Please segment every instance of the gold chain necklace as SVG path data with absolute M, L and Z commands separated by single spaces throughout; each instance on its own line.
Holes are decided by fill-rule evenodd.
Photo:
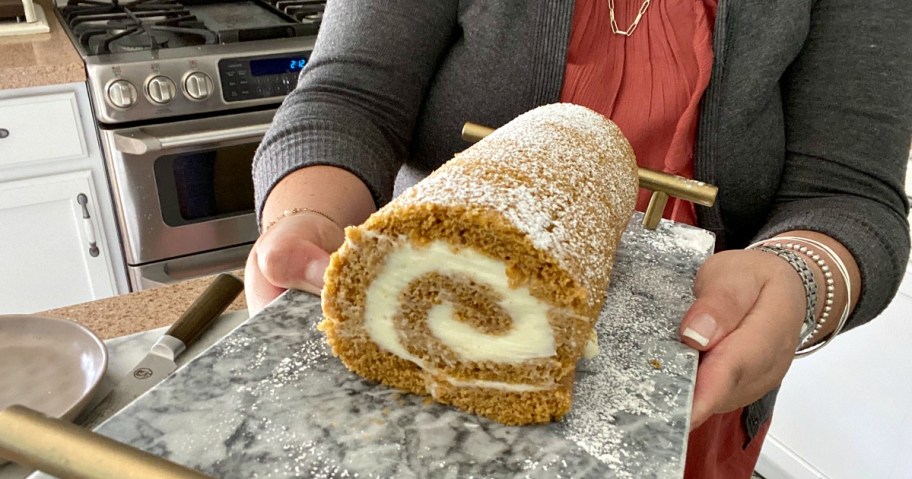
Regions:
M 629 37 L 631 36 L 637 27 L 651 2 L 651 0 L 644 0 L 644 2 L 641 6 L 636 17 L 629 27 L 625 30 L 620 30 L 617 24 L 615 15 L 614 0 L 608 0 L 612 33 Z

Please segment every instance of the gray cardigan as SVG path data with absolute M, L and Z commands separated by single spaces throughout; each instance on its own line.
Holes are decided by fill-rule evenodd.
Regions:
M 849 247 L 861 268 L 863 293 L 847 328 L 862 324 L 882 312 L 896 292 L 909 254 L 908 206 L 902 185 L 912 132 L 912 7 L 910 0 L 720 0 L 713 39 L 715 58 L 710 83 L 702 103 L 694 168 L 696 178 L 720 187 L 715 207 L 698 208 L 699 225 L 717 234 L 719 248 L 741 248 L 753 240 L 795 229 L 819 230 Z M 286 98 L 254 161 L 258 213 L 271 188 L 288 173 L 307 165 L 328 164 L 348 169 L 364 181 L 380 206 L 393 196 L 397 172 L 399 185 L 413 183 L 468 146 L 460 138 L 461 125 L 468 120 L 497 127 L 535 106 L 559 101 L 573 6 L 572 0 L 330 0 L 314 52 L 296 90 Z M 751 434 L 771 410 L 773 396 L 747 411 Z

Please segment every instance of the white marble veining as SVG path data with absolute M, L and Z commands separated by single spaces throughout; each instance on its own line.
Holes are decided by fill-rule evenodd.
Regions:
M 98 428 L 100 433 L 218 477 L 408 478 L 415 477 L 680 478 L 682 473 L 697 353 L 677 341 L 677 324 L 692 299 L 692 275 L 712 249 L 712 236 L 701 230 L 664 221 L 656 232 L 643 231 L 636 216 L 625 234 L 617 259 L 607 303 L 597 328 L 601 352 L 595 359 L 579 363 L 573 410 L 563 421 L 546 425 L 508 427 L 369 382 L 347 371 L 330 353 L 315 325 L 321 317 L 319 298 L 303 293 L 288 293 Z

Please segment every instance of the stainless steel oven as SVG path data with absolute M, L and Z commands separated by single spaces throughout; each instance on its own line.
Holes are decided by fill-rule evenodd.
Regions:
M 137 290 L 217 272 L 241 268 L 258 233 L 254 212 L 251 166 L 254 153 L 284 96 L 293 89 L 309 60 L 326 0 L 155 0 L 69 0 L 56 11 L 62 24 L 86 63 L 87 80 L 103 148 L 131 290 Z
M 252 160 L 257 146 L 273 117 L 275 109 L 161 124 L 100 131 L 120 226 L 123 235 L 125 256 L 133 289 L 140 289 L 237 267 L 241 268 L 257 234 L 251 175 Z

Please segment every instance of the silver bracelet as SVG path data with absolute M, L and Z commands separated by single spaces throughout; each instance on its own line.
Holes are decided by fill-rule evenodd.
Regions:
M 797 352 L 796 356 L 801 357 L 806 356 L 818 350 L 828 344 L 843 330 L 851 311 L 852 285 L 848 270 L 843 261 L 830 247 L 818 241 L 808 238 L 792 236 L 784 236 L 769 239 L 779 245 L 784 243 L 787 248 L 802 252 L 812 257 L 818 253 L 812 249 L 793 242 L 804 242 L 824 252 L 830 257 L 843 278 L 846 291 L 846 303 L 835 329 L 825 340 L 812 346 Z M 828 277 L 825 272 L 828 288 L 828 293 L 832 292 L 833 285 L 832 271 Z M 825 310 L 832 307 L 835 295 L 831 298 L 828 294 Z
M 773 245 L 762 243 L 749 245 L 747 249 L 754 249 L 773 254 L 783 259 L 791 265 L 799 275 L 805 290 L 806 300 L 806 309 L 804 322 L 799 337 L 799 348 L 803 345 L 810 336 L 817 330 L 816 311 L 818 286 L 815 278 L 806 261 L 796 252 L 790 249 L 777 245 Z
M 820 267 L 824 277 L 826 290 L 825 303 L 820 318 L 818 318 L 814 331 L 802 341 L 801 347 L 812 340 L 827 322 L 831 313 L 835 295 L 835 287 L 832 272 L 827 262 L 814 250 L 802 245 L 789 242 L 784 243 L 776 241 L 771 244 L 805 254 L 809 257 Z
M 825 303 L 820 317 L 817 319 L 815 327 L 811 334 L 804 338 L 800 347 L 809 342 L 815 337 L 827 322 L 830 316 L 835 295 L 835 288 L 831 270 L 828 263 L 815 251 L 804 246 L 788 242 L 784 243 L 774 240 L 780 238 L 775 238 L 765 245 L 773 245 L 779 248 L 784 248 L 805 254 L 820 267 L 825 280 L 826 294 L 824 299 Z

